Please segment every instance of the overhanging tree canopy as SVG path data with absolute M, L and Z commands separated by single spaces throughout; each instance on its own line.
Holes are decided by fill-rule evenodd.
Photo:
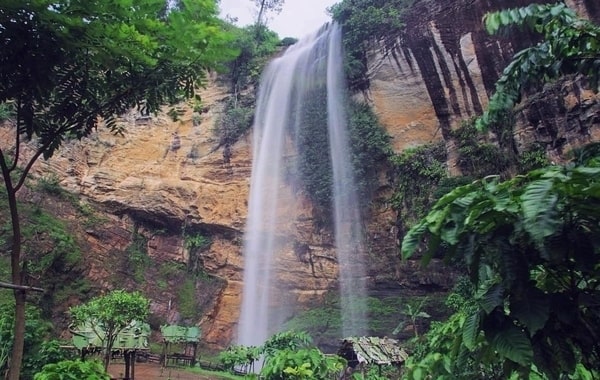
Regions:
M 0 149 L 0 168 L 6 189 L 12 224 L 11 268 L 15 299 L 15 331 L 9 379 L 18 380 L 23 350 L 25 295 L 21 248 L 21 234 L 16 194 L 23 185 L 32 166 L 39 157 L 49 158 L 65 139 L 82 138 L 102 123 L 118 133 L 116 117 L 132 107 L 138 107 L 144 112 L 155 112 L 160 106 L 194 96 L 206 70 L 215 68 L 223 61 L 233 57 L 235 52 L 228 48 L 229 34 L 222 31 L 215 0 L 182 0 L 171 2 L 160 0 L 5 0 L 0 10 L 0 104 L 9 103 L 13 109 L 14 140 Z M 23 140 L 31 142 L 36 150 L 33 156 L 24 160 L 21 154 Z

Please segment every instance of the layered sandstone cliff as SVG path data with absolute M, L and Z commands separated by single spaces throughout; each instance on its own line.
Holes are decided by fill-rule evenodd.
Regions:
M 211 237 L 212 243 L 198 258 L 204 272 L 218 280 L 210 290 L 196 282 L 196 294 L 210 293 L 211 300 L 205 304 L 200 322 L 203 329 L 203 340 L 211 348 L 221 348 L 232 342 L 239 314 L 243 274 L 242 244 L 252 163 L 250 134 L 232 147 L 231 157 L 226 161 L 214 133 L 215 122 L 228 96 L 226 88 L 214 82 L 202 94 L 204 109 L 199 122 L 187 105 L 181 105 L 183 115 L 175 122 L 164 116 L 143 117 L 133 111 L 120 120 L 126 130 L 125 136 L 115 136 L 101 129 L 85 140 L 66 143 L 51 160 L 36 164 L 34 174 L 40 177 L 55 173 L 63 187 L 107 213 L 104 222 L 83 229 L 88 255 L 88 275 L 100 289 L 134 285 L 114 282 L 116 266 L 136 231 L 146 236 L 148 253 L 154 264 L 145 275 L 144 291 L 152 297 L 152 311 L 168 322 L 180 321 L 174 288 L 178 279 L 171 279 L 162 287 L 156 284 L 157 267 L 168 261 L 190 265 L 190 252 L 185 243 L 185 231 L 199 231 Z M 417 2 L 407 22 L 406 34 L 399 37 L 395 49 L 373 51 L 369 64 L 370 87 L 366 96 L 390 134 L 396 151 L 443 138 L 451 154 L 453 148 L 448 132 L 466 118 L 477 115 L 484 109 L 499 74 L 514 52 L 534 40 L 532 36 L 497 39 L 487 35 L 480 22 L 486 11 L 529 4 L 527 0 L 423 0 Z M 546 141 L 558 157 L 565 147 L 599 139 L 598 97 L 573 83 L 558 88 L 562 95 L 558 104 L 535 98 L 532 107 L 522 109 L 516 135 L 517 145 L 525 146 L 532 141 Z M 331 233 L 313 222 L 310 202 L 301 199 L 293 201 L 304 207 L 303 217 L 294 221 L 298 230 L 296 241 L 287 245 L 279 265 L 289 269 L 283 282 L 301 303 L 313 299 L 336 287 L 337 269 Z M 425 271 L 416 262 L 400 262 L 397 252 L 396 214 L 386 206 L 384 185 L 367 224 L 370 268 L 370 286 L 381 289 L 443 288 L 450 285 L 449 277 L 436 269 Z M 600 20 L 600 8 L 594 0 L 573 0 L 572 5 L 589 18 Z M 585 132 L 563 129 L 564 120 L 575 120 Z M 450 153 L 449 172 L 456 172 Z M 2 135 L 10 131 L 0 128 Z

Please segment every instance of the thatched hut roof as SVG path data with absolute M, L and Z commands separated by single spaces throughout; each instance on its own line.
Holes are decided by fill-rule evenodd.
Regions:
M 398 341 L 390 338 L 370 337 L 351 337 L 343 340 L 340 348 L 337 353 L 348 361 L 349 365 L 353 367 L 359 364 L 396 365 L 402 364 L 408 357 L 408 353 L 404 349 L 400 347 Z

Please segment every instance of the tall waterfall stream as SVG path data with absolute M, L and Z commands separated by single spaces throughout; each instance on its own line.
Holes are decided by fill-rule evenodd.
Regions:
M 312 154 L 330 166 L 331 196 L 333 229 L 339 276 L 339 288 L 343 337 L 366 334 L 366 287 L 363 260 L 364 251 L 362 227 L 348 141 L 341 29 L 337 24 L 331 24 L 291 46 L 281 57 L 273 60 L 264 71 L 260 83 L 253 137 L 253 161 L 248 216 L 244 241 L 244 284 L 242 305 L 238 331 L 238 344 L 250 346 L 261 345 L 272 334 L 280 331 L 297 298 L 280 281 L 280 271 L 291 270 L 290 266 L 303 264 L 288 261 L 281 263 L 281 253 L 293 245 L 298 198 L 296 193 L 302 182 L 303 148 L 303 131 L 315 109 L 322 109 L 323 144 L 324 150 L 312 148 Z

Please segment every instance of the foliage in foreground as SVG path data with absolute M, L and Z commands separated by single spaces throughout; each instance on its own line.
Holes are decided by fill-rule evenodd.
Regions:
M 600 346 L 597 327 L 600 323 L 600 238 L 600 157 L 596 156 L 582 163 L 548 167 L 501 183 L 495 177 L 489 177 L 455 189 L 440 199 L 425 218 L 411 229 L 402 243 L 402 258 L 409 258 L 419 250 L 423 241 L 429 246 L 423 253 L 423 261 L 426 265 L 433 255 L 441 253 L 447 261 L 463 263 L 466 267 L 474 289 L 469 307 L 454 315 L 444 326 L 456 340 L 440 352 L 436 360 L 438 366 L 424 366 L 434 373 L 446 369 L 444 365 L 477 352 L 477 360 L 482 364 L 499 363 L 507 375 L 513 372 L 526 376 L 534 369 L 549 378 L 572 374 L 581 366 L 591 370 L 600 366 Z M 437 331 L 441 338 L 447 333 Z
M 49 322 L 43 320 L 40 314 L 40 310 L 33 307 L 29 307 L 25 310 L 27 315 L 24 345 L 25 358 L 23 364 L 22 377 L 26 379 L 32 378 L 35 373 L 41 370 L 45 364 L 57 362 L 66 358 L 66 352 L 60 348 L 60 342 L 50 339 L 50 334 L 51 326 Z M 13 320 L 14 316 L 12 303 L 4 305 L 0 305 L 0 374 L 3 374 L 7 368 L 9 356 L 12 350 L 13 334 Z
M 100 338 L 104 337 L 103 345 L 105 350 L 104 365 L 106 370 L 110 362 L 111 351 L 118 334 L 126 327 L 134 321 L 144 321 L 147 317 L 149 313 L 149 300 L 137 292 L 130 293 L 122 290 L 115 290 L 106 295 L 97 297 L 84 304 L 73 307 L 70 310 L 75 325 L 82 325 L 89 323 L 94 331 L 103 330 L 104 334 L 100 332 L 96 333 Z
M 275 334 L 259 347 L 233 346 L 220 354 L 219 359 L 228 369 L 232 370 L 236 367 L 242 367 L 246 370 L 254 371 L 254 363 L 262 357 L 265 361 L 260 371 L 261 378 L 269 380 L 300 379 L 334 379 L 344 367 L 345 362 L 341 357 L 324 355 L 318 348 L 310 347 L 312 339 L 309 335 L 303 332 L 287 331 Z
M 75 379 L 98 380 L 109 380 L 110 377 L 99 362 L 93 361 L 70 360 L 66 360 L 53 364 L 48 364 L 43 367 L 42 371 L 36 374 L 33 379 L 36 380 L 66 380 Z
M 11 280 L 14 286 L 22 286 L 28 272 L 22 256 L 21 227 L 16 194 L 25 182 L 32 167 L 39 157 L 50 158 L 65 140 L 86 137 L 102 123 L 115 132 L 121 132 L 122 127 L 117 123 L 118 116 L 135 107 L 145 114 L 159 111 L 162 105 L 172 104 L 194 96 L 208 69 L 215 69 L 224 61 L 234 57 L 235 51 L 227 46 L 231 36 L 223 30 L 215 0 L 191 0 L 166 2 L 162 0 L 133 1 L 127 0 L 101 1 L 49 0 L 24 1 L 5 0 L 0 9 L 0 47 L 3 53 L 0 57 L 0 104 L 11 103 L 12 122 L 7 126 L 12 135 L 0 151 L 0 168 L 10 210 L 11 234 Z M 14 291 L 14 331 L 9 380 L 19 380 L 23 355 L 26 291 Z M 31 142 L 33 151 L 29 158 L 21 156 L 23 142 Z
M 600 27 L 587 20 L 578 17 L 576 13 L 563 3 L 541 5 L 535 3 L 523 8 L 503 10 L 485 15 L 484 21 L 487 31 L 492 34 L 504 31 L 510 27 L 518 26 L 527 28 L 541 35 L 543 40 L 535 46 L 522 50 L 515 55 L 512 62 L 505 68 L 502 75 L 496 84 L 495 92 L 491 98 L 487 110 L 477 122 L 478 128 L 483 128 L 497 121 L 520 100 L 521 90 L 533 84 L 544 83 L 568 74 L 582 74 L 588 79 L 593 90 L 598 92 L 600 77 Z

